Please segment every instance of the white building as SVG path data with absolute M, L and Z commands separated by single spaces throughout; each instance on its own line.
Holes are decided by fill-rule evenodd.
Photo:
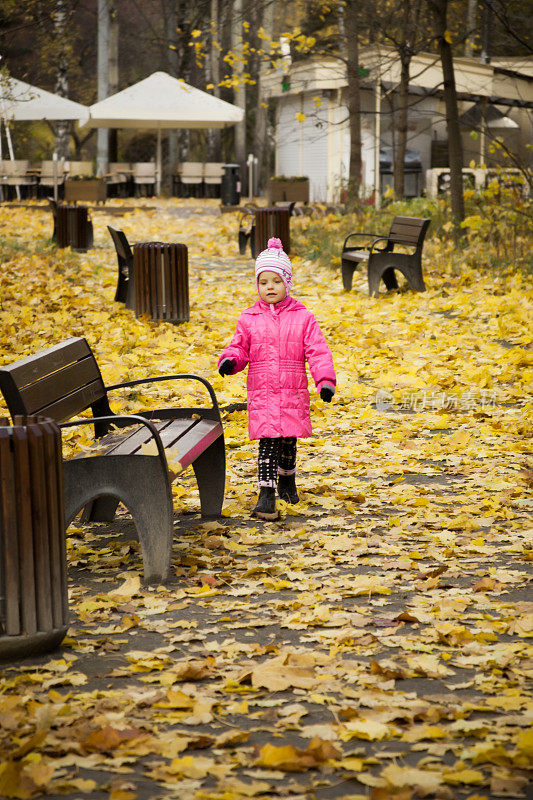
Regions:
M 310 200 L 337 202 L 348 176 L 350 145 L 345 64 L 334 57 L 327 59 L 309 59 L 268 73 L 263 84 L 266 96 L 276 101 L 276 175 L 307 175 L 310 180 Z M 489 153 L 490 134 L 497 133 L 526 164 L 531 157 L 526 146 L 533 143 L 533 59 L 500 59 L 488 64 L 469 58 L 455 58 L 455 75 L 461 115 L 478 104 L 483 110 L 484 129 L 475 140 L 465 127 L 463 137 L 465 167 L 472 161 L 490 164 L 494 156 Z M 392 153 L 397 143 L 396 123 L 400 66 L 398 57 L 392 49 L 374 46 L 362 49 L 359 60 L 362 69 L 361 88 L 362 177 L 366 195 L 377 185 L 383 190 L 392 182 Z M 412 59 L 410 73 L 407 149 L 415 170 L 406 174 L 406 195 L 419 195 L 425 188 L 425 177 L 427 169 L 446 166 L 447 137 L 442 88 L 442 73 L 439 56 L 421 52 Z M 379 178 L 380 155 L 376 140 L 381 148 L 381 174 Z

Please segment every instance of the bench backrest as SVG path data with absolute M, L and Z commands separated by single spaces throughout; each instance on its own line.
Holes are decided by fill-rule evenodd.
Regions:
M 133 168 L 133 175 L 134 179 L 139 178 L 153 178 L 154 182 L 155 182 L 156 167 L 154 162 L 134 162 L 132 166 Z
M 179 171 L 182 178 L 191 178 L 198 179 L 200 182 L 203 177 L 204 173 L 204 162 L 182 162 L 179 167 Z
M 4 161 L 3 166 L 3 172 L 5 175 L 18 177 L 19 176 L 24 176 L 27 172 L 30 164 L 29 160 L 14 160 L 12 161 Z
M 60 422 L 76 416 L 104 397 L 107 407 L 107 397 L 100 371 L 90 347 L 85 338 L 75 337 L 9 365 L 0 368 L 0 388 L 12 417 L 17 414 L 26 415 L 43 415 Z
M 418 218 L 397 216 L 393 219 L 388 237 L 390 241 L 396 244 L 410 245 L 420 249 L 422 245 L 431 220 L 428 218 Z
M 92 161 L 71 161 L 65 163 L 65 168 L 68 169 L 68 176 L 71 180 L 74 177 L 94 177 L 94 166 Z
M 54 160 L 43 160 L 41 163 L 41 177 L 54 177 Z M 56 173 L 58 177 L 63 177 L 65 163 L 63 159 L 56 161 Z
M 122 230 L 113 228 L 114 227 L 108 225 L 108 230 L 112 238 L 119 261 L 126 263 L 133 259 L 133 254 L 126 236 Z

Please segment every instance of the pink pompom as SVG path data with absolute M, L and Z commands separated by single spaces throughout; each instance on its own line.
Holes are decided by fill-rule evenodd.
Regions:
M 268 240 L 267 247 L 269 249 L 277 249 L 281 251 L 283 250 L 283 246 L 281 241 L 279 238 L 273 237 Z

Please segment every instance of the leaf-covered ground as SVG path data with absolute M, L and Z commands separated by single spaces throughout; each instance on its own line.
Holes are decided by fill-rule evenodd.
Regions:
M 249 519 L 255 492 L 255 444 L 248 442 L 245 412 L 224 413 L 229 474 L 223 520 L 203 523 L 193 478 L 187 472 L 175 485 L 176 532 L 170 584 L 148 589 L 140 585 L 141 561 L 132 523 L 125 510 L 113 525 L 70 526 L 68 548 L 72 626 L 62 648 L 54 655 L 3 667 L 0 677 L 0 797 L 128 800 L 173 797 L 197 800 L 242 800 L 246 798 L 469 798 L 528 797 L 532 749 L 533 604 L 529 584 L 533 554 L 528 497 L 532 474 L 526 462 L 531 437 L 531 283 L 522 275 L 456 267 L 449 243 L 433 238 L 425 247 L 426 294 L 401 292 L 369 300 L 363 274 L 350 295 L 342 291 L 339 274 L 294 257 L 295 294 L 316 314 L 333 351 L 340 388 L 331 406 L 312 401 L 314 438 L 299 442 L 300 504 L 293 509 L 282 504 L 282 520 L 265 524 Z M 134 211 L 115 217 L 112 204 L 93 213 L 96 248 L 85 255 L 58 251 L 49 244 L 51 220 L 47 210 L 0 208 L 1 250 L 0 360 L 8 363 L 72 335 L 85 335 L 96 353 L 106 383 L 171 372 L 196 372 L 212 381 L 222 406 L 245 401 L 245 375 L 223 380 L 216 373 L 216 357 L 231 335 L 240 310 L 255 301 L 252 260 L 237 255 L 235 215 L 220 215 L 212 201 L 133 201 Z M 113 301 L 117 263 L 105 225 L 123 228 L 130 240 L 183 241 L 189 245 L 191 321 L 179 327 L 138 318 Z M 166 391 L 150 387 L 115 402 L 114 409 L 132 410 L 159 401 L 192 404 L 198 400 L 194 386 Z M 69 430 L 66 448 L 91 444 L 85 428 L 82 435 Z M 301 238 L 309 220 L 295 220 Z

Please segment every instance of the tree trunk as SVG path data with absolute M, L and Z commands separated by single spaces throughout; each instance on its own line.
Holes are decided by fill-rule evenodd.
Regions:
M 220 97 L 220 64 L 219 60 L 220 56 L 219 45 L 219 5 L 218 0 L 211 0 L 210 4 L 209 33 L 210 46 L 207 52 L 205 65 L 206 79 L 206 83 L 212 83 L 213 87 L 212 91 L 215 97 Z M 221 133 L 220 129 L 209 129 L 206 131 L 207 159 L 216 162 L 220 162 L 222 157 L 222 148 Z
M 64 48 L 65 37 L 68 35 L 66 30 L 67 24 L 67 6 L 65 0 L 56 0 L 54 16 L 54 34 L 60 45 L 58 49 L 60 54 L 58 60 L 55 85 L 54 89 L 56 93 L 64 97 L 68 97 L 69 92 L 68 73 L 68 60 Z M 60 120 L 55 125 L 55 148 L 59 159 L 69 159 L 70 153 L 69 131 L 70 129 L 69 122 L 65 120 Z
M 97 94 L 98 102 L 109 96 L 109 55 L 110 35 L 109 0 L 98 0 L 98 28 L 97 51 Z M 97 176 L 102 176 L 108 171 L 108 128 L 99 128 L 97 134 Z
M 258 87 L 256 111 L 253 152 L 258 161 L 254 172 L 254 194 L 258 193 L 260 186 L 264 186 L 267 179 L 268 163 L 267 130 L 267 110 L 263 88 L 263 79 L 270 66 L 268 56 L 264 55 L 260 57 L 258 76 Z M 274 19 L 274 0 L 262 8 L 262 26 L 266 35 L 271 38 L 273 37 Z
M 463 152 L 460 128 L 452 49 L 448 37 L 447 22 L 448 0 L 429 0 L 434 13 L 436 26 L 435 32 L 438 43 L 443 75 L 443 86 L 446 115 L 448 140 L 448 149 L 450 172 L 450 187 L 452 216 L 457 236 L 461 231 L 460 224 L 464 217 L 464 204 L 462 175 L 463 159 Z
M 400 55 L 401 61 L 401 69 L 399 93 L 399 98 L 398 121 L 397 125 L 398 141 L 397 149 L 394 155 L 394 190 L 396 198 L 403 198 L 405 189 L 404 184 L 404 170 L 405 156 L 407 145 L 408 123 L 408 96 L 411 56 L 404 47 Z
M 350 153 L 348 187 L 346 205 L 348 209 L 355 209 L 359 202 L 361 179 L 361 148 L 360 84 L 359 69 L 359 60 L 358 37 L 359 33 L 358 16 L 359 5 L 358 0 L 345 0 L 344 22 L 346 39 L 348 93 L 348 105 L 350 132 Z
M 219 26 L 219 4 L 218 0 L 211 0 L 210 5 L 210 46 L 206 60 L 206 82 L 214 84 L 212 91 L 215 97 L 220 97 L 220 60 L 219 41 L 220 37 Z M 211 129 L 206 132 L 207 136 L 207 156 L 209 160 L 216 162 L 220 162 L 222 157 L 222 142 L 220 129 Z
M 467 17 L 467 37 L 465 41 L 464 54 L 467 57 L 473 57 L 473 52 L 474 36 L 477 25 L 477 14 L 478 0 L 468 0 Z
M 174 0 L 170 0 L 166 8 L 166 17 L 167 51 L 166 64 L 168 73 L 174 77 L 178 77 L 178 53 L 177 30 L 178 22 L 176 6 Z M 164 184 L 171 194 L 173 193 L 174 172 L 177 166 L 178 158 L 178 134 L 176 130 L 169 130 L 167 139 L 168 149 L 168 181 Z
M 246 91 L 243 79 L 243 39 L 242 35 L 243 9 L 243 0 L 233 0 L 232 11 L 231 44 L 233 53 L 236 58 L 233 67 L 233 73 L 236 84 L 234 90 L 234 104 L 246 112 Z M 234 126 L 235 158 L 240 168 L 240 175 L 244 194 L 246 190 L 246 115 L 243 120 Z
M 118 4 L 117 0 L 109 0 L 109 20 L 110 24 L 109 33 L 109 95 L 113 95 L 118 91 L 119 85 L 118 42 L 119 36 Z M 110 162 L 118 162 L 118 133 L 117 129 L 109 129 L 108 152 L 108 157 Z

